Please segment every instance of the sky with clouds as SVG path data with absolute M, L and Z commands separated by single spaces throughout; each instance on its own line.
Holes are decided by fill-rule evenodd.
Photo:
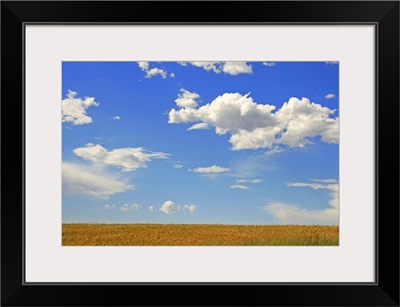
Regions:
M 63 62 L 61 109 L 62 135 L 62 217 L 63 223 L 148 223 L 291 224 L 314 224 L 339 225 L 339 78 L 339 64 L 335 62 L 157 62 L 137 61 L 133 62 Z

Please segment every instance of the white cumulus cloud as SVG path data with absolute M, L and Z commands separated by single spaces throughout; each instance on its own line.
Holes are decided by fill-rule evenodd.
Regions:
M 198 167 L 190 171 L 192 171 L 198 173 L 214 174 L 219 173 L 226 172 L 230 171 L 230 168 L 226 168 L 214 165 L 213 166 L 207 167 Z
M 223 65 L 222 71 L 225 73 L 232 75 L 237 75 L 243 73 L 247 74 L 251 74 L 252 72 L 252 66 L 247 64 L 246 62 L 225 62 Z
M 151 212 L 160 211 L 166 214 L 174 214 L 178 212 L 185 211 L 187 211 L 192 214 L 197 208 L 197 206 L 193 204 L 187 205 L 175 205 L 173 201 L 169 200 L 164 202 L 162 206 L 158 209 L 154 206 L 152 205 L 148 208 Z
M 152 161 L 152 159 L 167 159 L 169 156 L 169 154 L 158 152 L 145 151 L 142 147 L 136 148 L 120 148 L 109 151 L 100 145 L 87 144 L 86 146 L 74 149 L 73 152 L 78 156 L 86 160 L 107 165 L 116 166 L 120 167 L 123 172 L 133 171 L 139 168 L 143 168 L 148 167 L 146 163 Z
M 276 63 L 274 62 L 264 62 L 262 63 L 265 67 L 266 66 L 272 67 L 276 65 Z
M 164 70 L 156 67 L 152 68 L 149 67 L 149 62 L 148 62 L 140 61 L 142 62 L 137 62 L 138 66 L 142 69 L 141 70 L 145 72 L 146 74 L 145 78 L 150 78 L 157 75 L 161 76 L 164 80 L 167 76 L 167 71 Z
M 337 225 L 339 222 L 339 183 L 333 183 L 324 184 L 320 183 L 302 183 L 297 182 L 286 184 L 290 187 L 309 187 L 316 190 L 323 189 L 330 191 L 329 196 L 330 196 L 329 205 L 326 209 L 312 210 L 305 209 L 300 206 L 295 204 L 277 203 L 273 203 L 266 206 L 263 209 L 274 216 L 283 223 L 288 224 L 322 224 Z M 315 182 L 327 182 L 323 179 L 314 179 Z
M 134 186 L 126 183 L 111 175 L 95 169 L 71 163 L 63 162 L 62 165 L 62 185 L 63 195 L 85 195 L 103 199 L 107 198 L 111 195 L 124 192 L 128 190 L 133 190 Z
M 197 67 L 200 67 L 207 71 L 212 71 L 218 74 L 222 72 L 232 75 L 237 75 L 243 73 L 247 74 L 251 74 L 252 72 L 252 66 L 247 64 L 246 62 L 235 61 L 227 62 L 214 62 L 198 61 L 195 61 L 191 62 L 177 62 L 183 66 L 187 66 L 187 64 L 190 64 Z
M 159 75 L 164 79 L 166 78 L 167 74 L 163 69 L 157 68 L 153 68 L 146 71 L 146 74 L 145 78 L 151 78 L 153 76 Z
M 107 210 L 116 208 L 115 207 L 115 204 L 109 205 L 110 204 L 105 204 L 103 208 L 103 209 Z
M 120 116 L 114 116 L 113 119 L 116 120 L 120 120 Z
M 203 68 L 203 69 L 207 71 L 211 71 L 211 70 L 218 74 L 219 73 L 221 73 L 221 67 L 220 69 L 221 64 L 220 63 L 222 62 L 214 62 L 198 61 L 195 61 L 191 62 L 177 62 L 183 66 L 187 66 L 188 63 L 194 66 Z
M 167 214 L 171 214 L 175 213 L 177 209 L 172 201 L 166 201 L 161 207 L 159 210 Z
M 178 94 L 178 98 L 175 101 L 177 106 L 181 108 L 194 108 L 198 105 L 196 101 L 200 97 L 197 93 L 188 91 L 182 88 L 180 91 L 182 93 Z
M 272 105 L 255 103 L 249 94 L 243 95 L 236 93 L 226 93 L 215 98 L 212 102 L 197 108 L 190 108 L 172 109 L 169 113 L 168 123 L 173 124 L 195 122 L 205 123 L 215 127 L 215 132 L 220 135 L 231 133 L 230 141 L 233 150 L 267 148 L 273 148 L 277 145 L 286 145 L 292 147 L 302 147 L 309 143 L 309 138 L 321 135 L 321 142 L 338 143 L 339 133 L 339 118 L 330 118 L 336 111 L 311 102 L 306 98 L 299 99 L 293 97 L 274 113 L 276 107 Z
M 137 63 L 142 70 L 145 71 L 149 69 L 149 62 L 141 61 L 139 62 L 137 62 Z
M 80 125 L 92 123 L 92 118 L 87 115 L 86 111 L 89 107 L 94 106 L 99 106 L 99 103 L 95 101 L 95 97 L 85 97 L 84 99 L 76 97 L 78 93 L 70 90 L 68 90 L 67 98 L 63 99 L 61 103 L 62 115 L 62 122 L 70 122 L 74 125 Z

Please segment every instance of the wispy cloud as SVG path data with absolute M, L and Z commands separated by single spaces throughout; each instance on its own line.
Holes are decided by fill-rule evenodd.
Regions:
M 231 185 L 230 188 L 233 189 L 249 190 L 250 188 L 247 186 L 242 184 L 245 183 L 252 184 L 256 184 L 262 182 L 262 180 L 260 179 L 237 179 L 235 184 Z
M 264 207 L 265 211 L 274 216 L 283 224 L 309 224 L 332 225 L 338 225 L 338 209 L 332 208 L 321 210 L 310 210 L 302 208 L 298 205 L 295 205 L 283 203 L 274 203 Z
M 121 211 L 125 212 L 130 211 L 136 211 L 140 209 L 141 207 L 141 206 L 137 204 L 133 204 L 129 205 L 127 204 L 125 204 L 120 207 Z
M 219 173 L 226 172 L 230 171 L 230 168 L 220 167 L 221 166 L 212 165 L 214 166 L 206 167 L 198 167 L 192 170 L 188 170 L 198 173 L 207 174 L 215 174 Z
M 254 184 L 262 182 L 262 180 L 260 179 L 239 179 L 235 181 L 238 183 L 254 183 Z
M 87 167 L 77 164 L 62 162 L 62 183 L 63 195 L 84 195 L 102 199 L 106 199 L 111 195 L 124 192 L 129 190 L 133 190 L 135 187 L 122 181 L 115 176 L 107 173 L 102 170 L 91 167 Z
M 284 151 L 281 147 L 275 146 L 273 146 L 272 149 L 269 150 L 264 153 L 267 155 L 273 155 Z
M 200 130 L 209 129 L 212 127 L 209 124 L 205 123 L 198 123 L 193 125 L 187 129 L 188 131 L 193 130 Z
M 335 179 L 310 179 L 310 181 L 318 182 L 327 183 L 335 183 L 339 182 Z
M 239 180 L 242 179 L 249 179 L 258 178 L 268 172 L 275 170 L 277 166 L 273 164 L 268 161 L 268 157 L 261 152 L 260 153 L 249 155 L 251 156 L 244 157 L 231 162 L 232 170 L 232 177 Z
M 115 116 L 111 119 L 116 120 L 120 120 L 120 116 Z
M 139 168 L 143 168 L 147 167 L 147 163 L 155 159 L 167 159 L 170 155 L 165 153 L 159 152 L 153 152 L 144 150 L 142 147 L 136 148 L 122 148 L 114 149 L 109 151 L 100 145 L 95 145 L 90 143 L 83 147 L 77 148 L 73 150 L 76 155 L 86 160 L 107 165 L 120 167 L 123 172 L 133 171 Z
M 109 205 L 110 204 L 105 204 L 103 208 L 104 209 L 106 210 L 115 209 L 116 205 L 115 207 L 115 204 Z
M 244 185 L 234 184 L 235 185 L 231 185 L 230 188 L 233 189 L 249 190 L 249 187 Z
M 327 99 L 332 99 L 336 97 L 334 94 L 328 94 L 324 97 Z
M 184 210 L 188 210 L 190 212 L 188 213 L 193 213 L 197 208 L 197 206 L 193 204 L 189 205 L 184 205 L 183 208 Z
M 176 164 L 175 163 L 174 168 L 179 169 L 184 167 L 184 165 L 180 164 Z
M 264 210 L 277 218 L 280 222 L 288 224 L 328 224 L 337 225 L 339 222 L 339 187 L 338 183 L 330 183 L 326 184 L 318 183 L 310 183 L 296 182 L 287 184 L 288 187 L 309 187 L 316 190 L 321 189 L 325 189 L 330 191 L 329 196 L 330 196 L 329 205 L 326 209 L 314 210 L 309 210 L 295 204 L 279 203 L 272 203 L 263 207 Z M 332 182 L 325 179 L 314 179 L 313 182 Z

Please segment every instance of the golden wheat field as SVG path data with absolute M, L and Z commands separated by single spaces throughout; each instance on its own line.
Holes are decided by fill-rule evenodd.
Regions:
M 323 226 L 275 225 L 230 225 L 208 224 L 62 224 L 62 246 L 69 246 L 303 246 L 307 245 L 322 246 L 337 246 L 339 242 L 339 231 L 338 226 Z

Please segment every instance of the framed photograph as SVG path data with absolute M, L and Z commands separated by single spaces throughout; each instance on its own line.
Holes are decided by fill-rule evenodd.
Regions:
M 399 1 L 296 1 L 222 2 L 107 2 L 35 2 L 2 1 L 1 6 L 1 108 L 2 112 L 1 299 L 2 306 L 201 306 L 399 306 Z M 160 295 L 148 295 L 155 290 Z

